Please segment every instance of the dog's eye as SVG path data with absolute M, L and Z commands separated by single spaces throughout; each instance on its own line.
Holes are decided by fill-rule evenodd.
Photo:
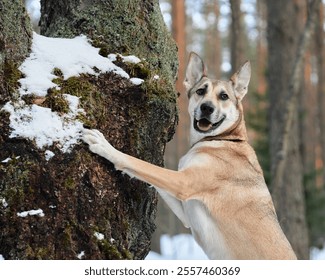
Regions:
M 201 96 L 205 94 L 207 90 L 207 86 L 206 84 L 204 88 L 197 89 L 196 92 L 197 95 Z
M 228 100 L 229 98 L 229 97 L 225 92 L 221 92 L 219 95 L 219 98 L 224 101 Z

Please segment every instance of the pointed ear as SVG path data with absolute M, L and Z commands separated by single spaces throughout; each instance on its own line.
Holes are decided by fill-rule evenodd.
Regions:
M 203 76 L 207 76 L 207 70 L 200 56 L 193 52 L 191 52 L 190 55 L 185 77 L 184 84 L 185 87 L 187 91 L 193 87 Z
M 243 64 L 239 70 L 234 74 L 233 75 L 230 80 L 232 81 L 237 99 L 241 101 L 247 92 L 250 79 L 251 75 L 251 68 L 250 63 L 248 60 L 247 62 Z

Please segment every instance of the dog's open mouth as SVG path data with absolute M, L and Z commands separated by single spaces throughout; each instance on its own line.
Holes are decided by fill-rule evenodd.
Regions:
M 203 118 L 199 120 L 194 119 L 194 127 L 197 131 L 205 133 L 213 130 L 219 127 L 225 119 L 227 117 L 223 116 L 222 117 L 217 123 L 211 123 L 208 119 L 204 118 Z

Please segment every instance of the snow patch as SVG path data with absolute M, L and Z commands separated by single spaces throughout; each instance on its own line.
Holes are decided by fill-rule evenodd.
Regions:
M 0 161 L 3 163 L 7 163 L 12 160 L 12 159 L 8 157 L 9 158 L 4 159 L 6 160 Z
M 171 236 L 165 234 L 162 235 L 160 240 L 161 254 L 151 251 L 146 258 L 146 260 L 157 260 L 161 259 L 172 260 L 207 260 L 208 258 L 203 251 L 199 245 L 197 244 L 192 235 L 188 234 L 182 234 Z
M 143 79 L 137 78 L 130 78 L 130 80 L 133 84 L 138 85 L 142 84 L 144 81 Z
M 78 259 L 83 259 L 81 258 L 85 256 L 85 251 L 81 251 L 77 256 Z
M 83 129 L 83 124 L 79 121 L 75 119 L 77 114 L 77 112 L 70 111 L 70 113 L 60 116 L 57 112 L 52 112 L 50 108 L 42 107 L 34 104 L 27 106 L 21 102 L 15 104 L 8 102 L 3 108 L 10 113 L 10 127 L 13 128 L 9 138 L 22 137 L 36 142 L 37 147 L 41 149 L 46 146 L 52 146 L 56 141 L 63 153 L 71 150 L 72 146 L 76 144 L 81 136 L 81 132 Z
M 314 247 L 311 248 L 310 253 L 310 259 L 313 260 L 325 260 L 325 242 L 322 249 L 321 249 Z
M 0 162 L 2 163 L 7 163 L 11 161 L 13 159 L 9 157 L 4 160 Z M 20 157 L 21 156 L 17 156 L 16 158 L 15 156 L 15 159 L 19 159 Z
M 1 253 L 0 255 L 0 261 L 5 260 L 3 256 L 2 255 Z
M 1 203 L 4 208 L 8 207 L 8 203 L 7 203 L 5 198 L 1 198 L 3 199 L 0 199 Z
M 56 155 L 51 151 L 50 150 L 46 150 L 44 154 L 45 154 L 45 158 L 47 162 L 48 161 L 53 157 Z
M 36 210 L 32 210 L 20 212 L 17 213 L 17 216 L 22 217 L 27 217 L 28 215 L 33 216 L 33 215 L 37 215 L 41 217 L 45 216 L 44 215 L 43 211 L 42 209 L 38 209 Z
M 32 49 L 30 55 L 22 64 L 18 69 L 24 74 L 24 78 L 19 80 L 20 85 L 19 92 L 20 96 L 16 102 L 9 102 L 2 108 L 10 113 L 10 118 L 11 138 L 20 137 L 34 141 L 39 149 L 57 144 L 63 153 L 70 152 L 74 145 L 78 143 L 83 129 L 83 124 L 77 118 L 79 114 L 85 114 L 83 110 L 78 108 L 79 104 L 79 98 L 68 94 L 63 95 L 69 105 L 69 112 L 65 114 L 59 114 L 50 110 L 52 109 L 42 107 L 35 104 L 31 105 L 27 105 L 22 99 L 23 95 L 30 94 L 42 98 L 47 95 L 48 89 L 53 88 L 59 89 L 58 85 L 51 81 L 57 77 L 54 73 L 54 69 L 60 69 L 64 79 L 74 76 L 78 76 L 82 73 L 86 73 L 97 76 L 101 73 L 112 72 L 124 78 L 129 79 L 130 75 L 112 62 L 116 59 L 117 55 L 110 55 L 106 57 L 99 55 L 99 49 L 92 46 L 89 42 L 86 36 L 79 36 L 72 39 L 60 38 L 51 38 L 39 35 L 34 32 L 33 37 Z M 139 63 L 141 60 L 135 56 L 121 56 L 124 62 L 133 63 Z M 131 78 L 131 82 L 137 85 L 141 84 L 144 80 L 136 78 Z M 46 160 L 51 159 L 52 154 L 45 153 Z M 4 163 L 10 161 L 10 158 L 1 162 Z
M 21 85 L 20 92 L 21 95 L 34 93 L 38 96 L 46 96 L 48 88 L 58 87 L 52 80 L 57 77 L 53 73 L 54 67 L 61 70 L 65 79 L 74 76 L 78 76 L 82 73 L 87 73 L 93 75 L 99 75 L 94 69 L 95 67 L 102 72 L 113 72 L 123 77 L 128 79 L 129 75 L 121 68 L 117 66 L 109 59 L 99 55 L 99 49 L 92 46 L 89 42 L 86 36 L 82 35 L 71 39 L 63 38 L 53 38 L 47 37 L 34 33 L 33 36 L 32 51 L 30 55 L 18 69 L 25 74 L 25 78 L 19 80 Z
M 113 62 L 117 60 L 117 56 L 119 56 L 122 60 L 123 62 L 128 63 L 137 64 L 141 62 L 141 60 L 137 57 L 133 55 L 125 56 L 124 56 L 120 54 L 110 54 L 106 57 L 112 62 Z
M 103 240 L 104 238 L 104 234 L 97 232 L 95 232 L 94 235 L 98 240 Z

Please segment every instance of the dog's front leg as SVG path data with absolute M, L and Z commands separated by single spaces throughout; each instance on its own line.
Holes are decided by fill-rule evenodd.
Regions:
M 93 152 L 107 159 L 113 163 L 116 169 L 120 170 L 126 173 L 131 177 L 135 177 L 156 187 L 161 188 L 180 200 L 186 200 L 195 196 L 198 190 L 194 187 L 198 185 L 194 173 L 187 169 L 182 171 L 174 171 L 162 168 L 125 154 L 117 150 L 112 146 L 108 142 L 103 135 L 103 134 L 96 130 L 91 130 L 85 129 L 84 131 L 83 140 L 89 144 L 89 149 Z
M 83 134 L 83 141 L 87 143 L 89 146 L 89 148 L 92 152 L 97 154 L 105 158 L 114 164 L 115 168 L 121 171 L 124 165 L 125 158 L 125 154 L 121 152 L 116 149 L 107 141 L 102 133 L 97 130 L 93 129 L 94 130 L 84 129 Z

